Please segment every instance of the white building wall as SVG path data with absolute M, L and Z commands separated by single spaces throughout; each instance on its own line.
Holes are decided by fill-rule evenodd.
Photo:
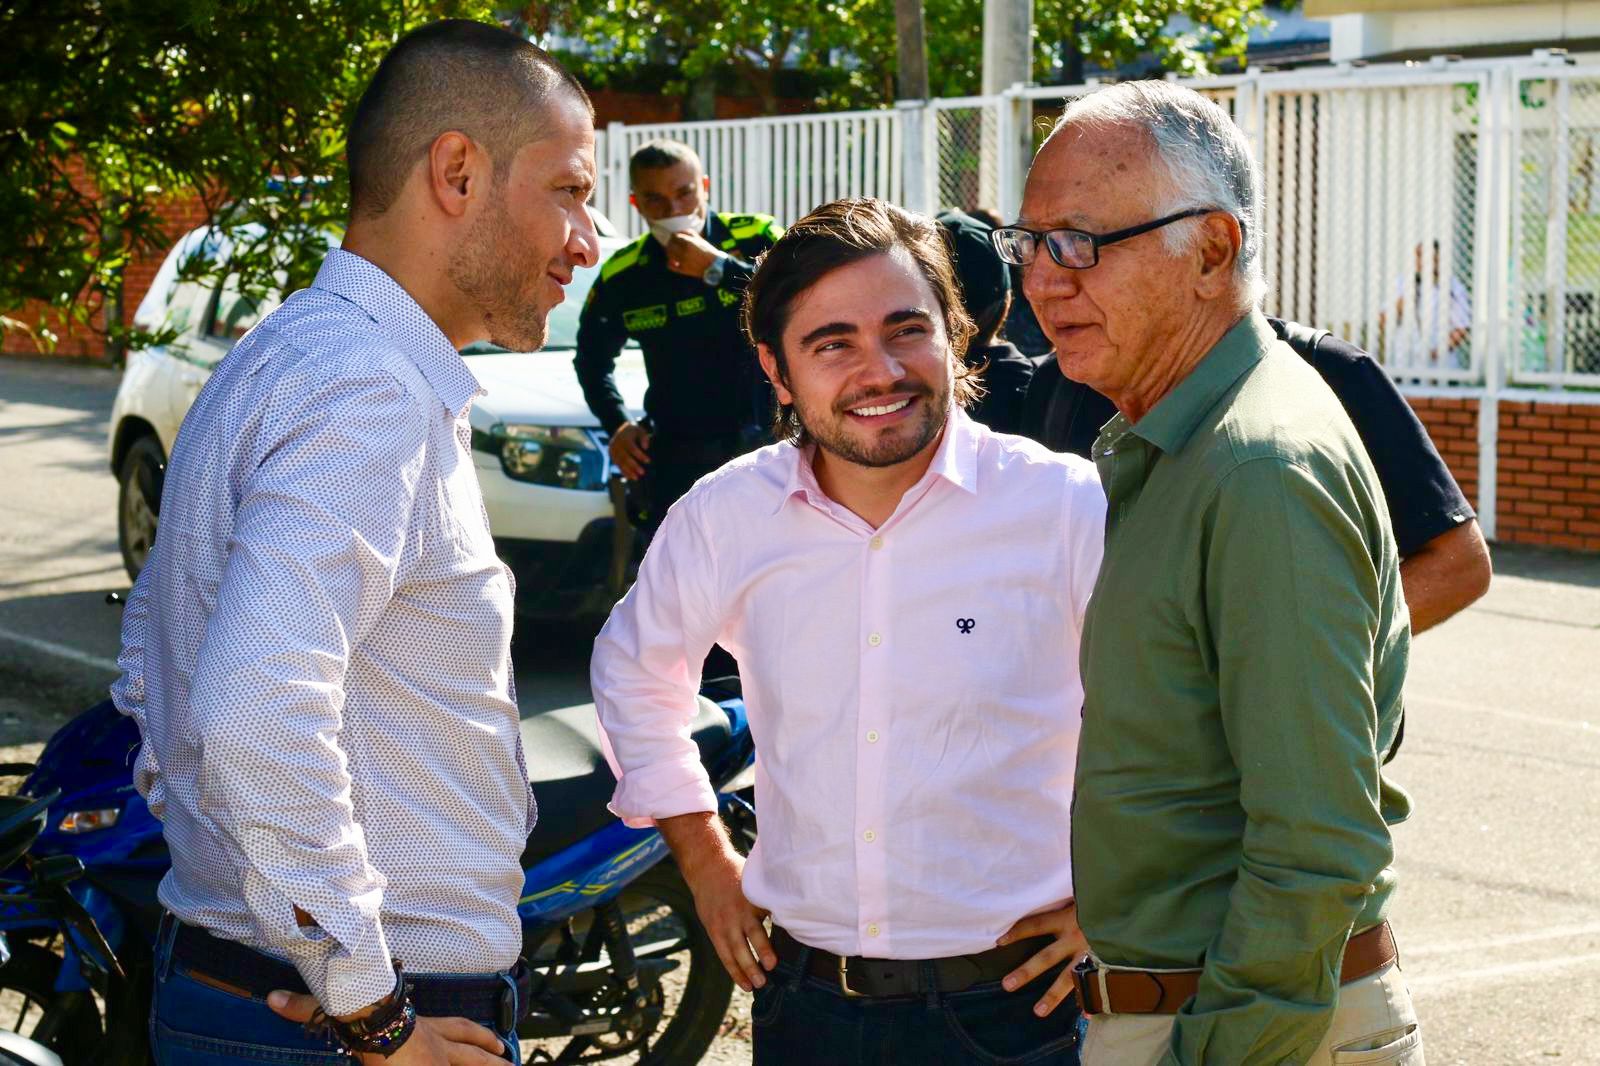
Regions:
M 1331 16 L 1330 60 L 1338 62 L 1411 51 L 1444 54 L 1470 47 L 1504 45 L 1508 54 L 1524 50 L 1520 45 L 1600 37 L 1600 2 L 1582 2 L 1455 7 L 1431 10 L 1339 15 Z

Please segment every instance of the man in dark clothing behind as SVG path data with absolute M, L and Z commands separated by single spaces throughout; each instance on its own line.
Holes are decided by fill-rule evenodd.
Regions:
M 952 253 L 953 263 L 964 303 L 977 328 L 965 356 L 968 365 L 982 369 L 983 396 L 967 411 L 970 417 L 998 432 L 1022 434 L 1024 401 L 1037 364 L 1001 337 L 1013 299 L 1008 268 L 1000 259 L 989 239 L 994 227 L 960 211 L 949 210 L 936 216 Z
M 1316 369 L 1348 413 L 1371 459 L 1385 495 L 1401 559 L 1401 577 L 1414 635 L 1440 623 L 1483 596 L 1492 574 L 1488 551 L 1474 512 L 1417 417 L 1383 369 L 1362 350 L 1330 334 L 1276 318 L 1267 319 L 1273 329 Z M 1101 427 L 1117 412 L 1110 399 L 1044 366 L 1034 378 L 1026 398 L 1022 432 L 1051 449 L 1086 456 Z
M 739 322 L 740 305 L 756 259 L 774 243 L 783 230 L 770 215 L 714 213 L 708 207 L 710 181 L 692 147 L 675 141 L 652 141 L 640 146 L 629 162 L 631 201 L 651 230 L 607 258 L 581 312 L 574 365 L 588 405 L 610 437 L 610 456 L 628 480 L 643 482 L 645 533 L 653 533 L 668 509 L 697 479 L 764 440 L 764 427 L 771 414 L 771 394 Z M 646 418 L 642 424 L 631 421 L 613 378 L 616 357 L 631 336 L 642 350 L 649 385 L 644 402 Z

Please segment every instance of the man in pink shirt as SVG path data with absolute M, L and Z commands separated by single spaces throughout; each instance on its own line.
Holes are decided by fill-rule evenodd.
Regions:
M 875 199 L 826 204 L 790 229 L 764 258 L 747 292 L 747 326 L 778 397 L 777 444 L 737 459 L 702 480 L 668 512 L 634 585 L 596 641 L 591 680 L 611 762 L 620 779 L 611 808 L 633 826 L 657 825 L 671 845 L 722 960 L 742 987 L 755 989 L 755 1060 L 761 1066 L 901 1062 L 1076 1063 L 1080 1019 L 1064 966 L 1084 947 L 1071 905 L 1070 806 L 1082 691 L 1077 667 L 1081 620 L 1100 562 L 1105 502 L 1090 464 L 984 428 L 961 411 L 980 387 L 961 357 L 971 332 L 938 225 Z M 701 660 L 719 642 L 739 659 L 756 747 L 760 836 L 746 863 L 733 848 L 716 817 L 715 796 L 688 734 Z

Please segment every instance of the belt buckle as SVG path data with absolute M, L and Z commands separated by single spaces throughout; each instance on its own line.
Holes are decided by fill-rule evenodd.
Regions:
M 1105 967 L 1089 953 L 1072 968 L 1072 979 L 1080 1001 L 1080 1009 L 1086 1016 L 1116 1013 L 1111 1008 Z M 1091 1010 L 1093 1005 L 1089 995 L 1091 978 L 1094 982 L 1093 988 L 1098 992 L 1099 1010 Z
M 848 998 L 864 998 L 864 994 L 854 991 L 849 984 L 848 964 L 846 956 L 840 955 L 838 959 L 838 980 L 842 993 Z

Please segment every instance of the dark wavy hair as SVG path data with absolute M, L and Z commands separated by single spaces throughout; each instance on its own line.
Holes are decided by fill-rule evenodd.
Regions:
M 788 382 L 788 365 L 781 341 L 794 302 L 829 272 L 904 247 L 921 269 L 940 306 L 951 350 L 954 402 L 965 408 L 983 394 L 978 373 L 963 358 L 976 328 L 962 304 L 944 234 L 936 221 L 872 197 L 836 200 L 818 208 L 790 227 L 760 261 L 747 290 L 743 307 L 744 328 L 753 345 L 765 345 L 774 353 L 780 378 Z M 810 440 L 792 405 L 777 403 L 773 423 L 774 437 L 800 446 Z

